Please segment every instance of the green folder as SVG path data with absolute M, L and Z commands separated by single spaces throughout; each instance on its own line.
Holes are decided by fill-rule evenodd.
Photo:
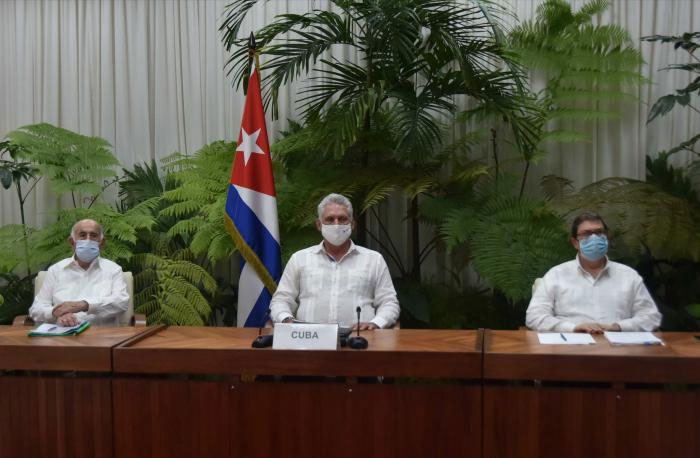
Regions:
M 71 336 L 80 334 L 90 326 L 90 321 L 84 321 L 78 325 L 70 327 L 63 327 L 55 324 L 45 323 L 39 326 L 28 333 L 28 336 L 32 337 L 39 336 Z

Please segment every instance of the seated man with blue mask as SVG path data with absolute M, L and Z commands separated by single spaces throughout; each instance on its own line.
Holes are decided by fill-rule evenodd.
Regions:
M 119 317 L 128 308 L 129 298 L 121 267 L 117 264 L 99 256 L 100 250 L 104 245 L 105 241 L 102 227 L 94 220 L 86 219 L 77 222 L 73 227 L 68 241 L 73 248 L 74 255 L 58 262 L 49 267 L 44 281 L 29 311 L 30 317 L 37 323 L 47 322 L 56 323 L 62 326 L 74 326 L 86 320 L 96 325 L 110 325 L 117 326 Z
M 606 331 L 652 331 L 660 326 L 661 316 L 640 275 L 633 269 L 625 265 L 611 261 L 606 257 L 608 246 L 608 228 L 601 216 L 595 213 L 585 212 L 574 219 L 571 232 L 571 242 L 578 252 L 577 258 L 554 267 L 547 272 L 534 292 L 526 313 L 526 324 L 528 328 L 543 332 L 584 332 L 596 334 Z

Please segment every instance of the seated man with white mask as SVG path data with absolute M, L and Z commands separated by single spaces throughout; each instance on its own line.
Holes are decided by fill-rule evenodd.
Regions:
M 337 323 L 343 327 L 357 327 L 357 306 L 361 308 L 360 322 L 359 326 L 361 330 L 392 327 L 398 319 L 400 310 L 395 291 L 387 265 L 380 253 L 354 244 L 350 238 L 354 225 L 352 205 L 346 197 L 338 194 L 329 194 L 319 204 L 316 225 L 323 237 L 321 243 L 294 253 L 285 268 L 277 289 L 271 300 L 271 317 L 274 322 L 289 322 L 295 318 L 305 322 L 324 323 Z
M 601 333 L 605 331 L 652 331 L 660 326 L 661 316 L 640 275 L 632 268 L 609 260 L 607 256 L 608 242 L 607 238 L 608 228 L 600 215 L 587 212 L 576 217 L 573 222 L 570 241 L 578 251 L 577 258 L 554 267 L 547 272 L 534 292 L 526 313 L 526 324 L 528 328 L 540 331 Z
M 49 267 L 44 281 L 29 311 L 30 317 L 37 323 L 47 322 L 56 323 L 62 326 L 74 326 L 86 320 L 95 325 L 118 325 L 119 316 L 128 308 L 129 298 L 121 267 L 117 264 L 99 256 L 101 248 L 105 242 L 102 228 L 95 220 L 86 219 L 77 222 L 73 227 L 68 241 L 73 248 L 74 255 L 58 262 Z

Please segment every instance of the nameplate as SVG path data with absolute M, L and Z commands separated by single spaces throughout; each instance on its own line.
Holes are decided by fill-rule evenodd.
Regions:
M 273 349 L 298 350 L 336 350 L 338 345 L 338 324 L 313 324 L 291 323 L 278 323 L 274 327 Z

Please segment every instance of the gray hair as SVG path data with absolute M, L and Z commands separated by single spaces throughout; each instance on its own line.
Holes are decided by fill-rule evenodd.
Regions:
M 77 236 L 76 232 L 79 225 L 84 222 L 92 222 L 96 224 L 99 232 L 100 238 L 101 241 L 104 237 L 104 232 L 102 226 L 96 221 L 92 219 L 82 219 L 84 220 L 77 221 L 73 226 L 71 230 L 70 236 L 73 240 L 77 240 Z
M 352 220 L 353 216 L 353 208 L 351 203 L 349 199 L 342 195 L 335 193 L 331 193 L 324 197 L 318 205 L 317 209 L 318 219 L 322 219 L 323 213 L 327 205 L 331 203 L 341 205 L 347 208 L 349 215 Z

